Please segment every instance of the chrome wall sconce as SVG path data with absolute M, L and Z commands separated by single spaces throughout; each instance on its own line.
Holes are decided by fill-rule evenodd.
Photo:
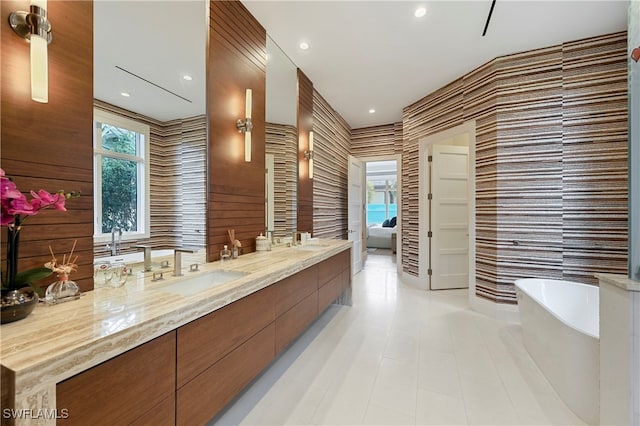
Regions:
M 245 161 L 250 163 L 251 159 L 251 132 L 253 125 L 251 118 L 252 114 L 252 90 L 247 88 L 245 99 L 245 119 L 238 119 L 236 123 L 236 127 L 240 133 L 244 133 L 245 137 Z
M 20 36 L 30 43 L 30 64 L 31 94 L 32 100 L 42 103 L 48 103 L 48 45 L 52 40 L 51 25 L 47 18 L 47 0 L 30 0 L 30 12 L 20 11 L 12 12 L 9 17 L 9 22 L 12 29 Z
M 309 162 L 309 169 L 308 167 L 309 174 L 309 178 L 313 180 L 313 165 L 314 161 L 313 140 L 313 131 L 309 131 L 309 144 L 308 148 L 309 149 L 304 152 L 304 158 L 308 160 Z

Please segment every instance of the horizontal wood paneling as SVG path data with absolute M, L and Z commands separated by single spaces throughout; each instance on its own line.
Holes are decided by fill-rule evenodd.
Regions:
M 94 105 L 97 109 L 148 125 L 150 129 L 150 231 L 151 235 L 149 239 L 129 240 L 122 246 L 121 253 L 128 253 L 140 250 L 132 247 L 139 244 L 149 245 L 156 249 L 182 247 L 180 246 L 205 247 L 206 212 L 206 115 L 163 122 L 95 99 Z M 97 243 L 94 248 L 95 257 L 109 256 L 110 252 L 104 243 Z
M 210 1 L 210 24 L 207 72 L 208 135 L 208 190 L 207 221 L 207 248 L 208 261 L 217 260 L 224 244 L 230 244 L 227 231 L 234 228 L 236 237 L 241 242 L 243 252 L 255 251 L 255 237 L 265 230 L 265 206 L 264 202 L 265 180 L 265 100 L 266 78 L 266 31 L 239 1 Z M 252 162 L 244 162 L 244 135 L 237 131 L 235 122 L 245 116 L 245 89 L 252 89 L 252 118 L 253 124 L 251 148 Z
M 295 126 L 272 123 L 266 123 L 266 154 L 274 154 L 274 208 L 275 236 L 290 236 L 297 230 L 297 181 L 298 165 L 297 153 L 298 149 L 297 142 L 297 130 Z
M 14 33 L 9 25 L 1 25 L 1 62 L 0 137 L 2 141 L 2 167 L 22 191 L 45 189 L 52 192 L 62 189 L 66 191 L 82 191 L 82 197 L 67 202 L 68 213 L 47 211 L 28 219 L 21 233 L 19 268 L 24 269 L 41 265 L 50 260 L 50 255 L 42 250 L 43 240 L 57 253 L 68 252 L 75 239 L 79 240 L 77 248 L 79 270 L 72 275 L 83 291 L 93 289 L 93 255 L 92 251 L 93 215 L 92 103 L 93 99 L 93 2 L 56 1 L 50 3 L 47 11 L 50 21 L 54 23 L 54 41 L 48 46 L 49 74 L 49 102 L 45 104 L 32 101 L 30 94 L 29 63 L 29 45 Z M 28 10 L 28 2 L 8 0 L 0 2 L 0 9 L 5 20 L 13 10 Z M 2 256 L 6 253 L 6 227 L 2 227 Z M 55 278 L 50 277 L 40 282 L 43 287 L 50 284 Z
M 314 233 L 314 188 L 312 180 L 308 176 L 308 163 L 304 156 L 305 151 L 308 150 L 309 132 L 314 130 L 313 126 L 314 118 L 314 96 L 313 85 L 311 81 L 300 69 L 297 70 L 298 80 L 298 97 L 297 118 L 298 140 L 298 166 L 297 229 L 302 231 Z
M 531 276 L 574 280 L 595 284 L 594 272 L 626 273 L 627 193 L 626 33 L 617 33 L 497 58 L 404 109 L 403 114 L 403 270 L 412 275 L 418 275 L 418 199 L 418 140 L 469 120 L 476 120 L 476 295 L 498 302 L 515 303 L 514 279 Z
M 348 187 L 348 157 L 350 152 L 351 130 L 346 122 L 318 92 L 314 90 L 313 105 L 314 150 L 313 209 L 313 222 L 314 236 L 325 238 L 347 239 L 348 223 L 347 191 Z
M 389 156 L 402 153 L 401 137 L 397 138 L 398 124 L 401 129 L 401 123 L 396 123 L 384 125 L 362 128 L 352 130 L 350 146 L 351 154 L 356 157 Z M 400 140 L 399 146 L 395 143 Z
M 595 272 L 627 273 L 628 233 L 628 153 L 627 42 L 625 33 L 614 36 L 606 36 L 562 44 L 563 64 L 563 189 L 563 277 L 568 280 L 598 284 L 593 276 Z

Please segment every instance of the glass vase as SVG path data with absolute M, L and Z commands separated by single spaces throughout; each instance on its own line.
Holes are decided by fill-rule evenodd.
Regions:
M 47 287 L 45 294 L 45 302 L 52 304 L 78 299 L 80 296 L 80 291 L 78 285 L 74 282 L 68 279 L 68 274 L 63 273 L 58 275 L 58 280 Z

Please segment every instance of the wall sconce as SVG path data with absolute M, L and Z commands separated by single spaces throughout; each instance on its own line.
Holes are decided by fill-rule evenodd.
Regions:
M 29 12 L 20 11 L 12 12 L 9 17 L 9 21 L 12 28 L 19 36 L 30 42 L 30 66 L 31 88 L 31 96 L 33 101 L 44 103 L 48 103 L 48 44 L 52 41 L 51 26 L 48 20 L 46 12 L 47 0 L 31 0 Z
M 309 131 L 309 144 L 308 148 L 310 148 L 304 152 L 304 158 L 308 160 L 309 162 L 309 178 L 313 180 L 313 164 L 314 160 L 313 141 L 313 131 Z
M 252 92 L 251 88 L 246 90 L 245 107 L 245 119 L 238 119 L 236 123 L 237 128 L 240 133 L 244 133 L 245 137 L 245 161 L 250 163 L 251 159 L 251 131 L 253 126 L 251 118 L 252 104 Z

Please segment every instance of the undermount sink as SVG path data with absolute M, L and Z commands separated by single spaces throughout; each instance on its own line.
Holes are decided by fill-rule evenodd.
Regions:
M 240 278 L 247 275 L 248 272 L 219 270 L 209 272 L 196 277 L 183 279 L 169 283 L 155 283 L 151 285 L 151 290 L 174 294 L 181 296 L 190 296 Z

